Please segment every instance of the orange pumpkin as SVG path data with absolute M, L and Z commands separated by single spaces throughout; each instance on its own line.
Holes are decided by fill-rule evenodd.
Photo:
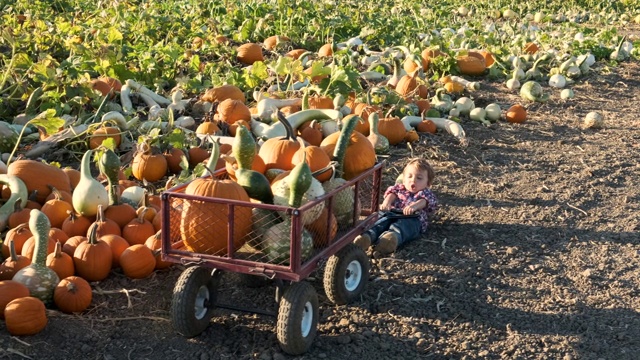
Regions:
M 112 266 L 112 254 L 111 249 L 108 244 L 103 241 L 98 239 L 97 230 L 98 225 L 94 223 L 90 229 L 88 238 L 77 246 L 73 256 L 75 268 L 78 275 L 89 281 L 99 281 L 103 280 L 108 276 Z
M 418 85 L 416 78 L 418 73 L 417 69 L 410 75 L 404 75 L 398 82 L 395 88 L 395 91 L 402 96 L 407 96 L 417 91 Z
M 280 120 L 284 125 L 288 135 L 284 137 L 277 137 L 271 138 L 265 141 L 260 148 L 258 154 L 264 161 L 266 170 L 273 168 L 288 170 L 294 169 L 291 161 L 293 156 L 300 148 L 300 144 L 297 140 L 292 128 L 284 116 L 279 111 L 278 115 Z
M 74 275 L 75 271 L 74 263 L 72 257 L 66 253 L 62 251 L 62 244 L 58 241 L 55 246 L 54 252 L 48 255 L 46 261 L 46 266 L 53 270 L 57 274 L 59 279 L 63 279 L 69 276 Z
M 70 256 L 73 257 L 75 250 L 80 243 L 87 240 L 86 236 L 82 235 L 78 235 L 76 236 L 71 237 L 63 244 L 62 249 L 62 251 L 66 253 Z
M 430 120 L 426 119 L 417 124 L 416 129 L 419 132 L 423 132 L 435 134 L 437 130 L 437 128 L 434 122 Z
M 290 40 L 288 37 L 284 36 L 276 35 L 274 35 L 267 38 L 263 41 L 264 48 L 268 50 L 274 50 L 278 45 L 283 44 L 283 45 L 290 42 Z
M 118 204 L 112 204 L 107 207 L 104 211 L 104 217 L 113 221 L 122 229 L 131 221 L 136 218 L 136 210 L 130 204 L 126 203 L 122 203 Z
M 425 48 L 421 53 L 423 67 L 423 71 L 425 71 L 426 72 L 429 68 L 432 59 L 436 57 L 443 56 L 446 54 L 437 49 Z
M 319 146 L 309 145 L 300 148 L 294 155 L 292 159 L 292 165 L 295 166 L 304 160 L 309 166 L 312 173 L 329 166 L 331 159 Z M 332 170 L 328 170 L 314 176 L 318 181 L 323 182 L 330 179 L 332 175 Z
M 100 240 L 103 241 L 109 245 L 111 250 L 112 256 L 112 268 L 116 268 L 120 266 L 120 257 L 123 251 L 131 245 L 122 236 L 111 234 L 100 236 Z
M 163 261 L 161 258 L 161 248 L 162 244 L 161 235 L 161 231 L 157 231 L 154 235 L 150 236 L 145 242 L 145 246 L 147 246 L 154 254 L 156 262 L 155 263 L 155 269 L 163 269 L 168 267 L 172 265 L 172 263 L 168 261 Z
M 8 303 L 15 299 L 30 296 L 30 292 L 28 288 L 23 284 L 12 280 L 2 280 L 0 283 L 0 319 L 4 319 L 4 310 Z
M 179 148 L 172 147 L 164 153 L 165 159 L 167 160 L 167 164 L 170 174 L 179 174 L 182 170 L 181 165 L 182 157 L 186 155 L 183 150 Z
M 7 174 L 18 176 L 25 184 L 30 195 L 34 190 L 38 190 L 34 198 L 38 203 L 43 204 L 51 192 L 50 186 L 62 191 L 71 192 L 71 184 L 67 175 L 60 169 L 54 166 L 46 164 L 40 161 L 30 160 L 17 160 L 8 165 Z
M 290 57 L 294 59 L 297 59 L 303 54 L 308 51 L 305 49 L 294 49 L 285 54 L 286 57 Z
M 333 55 L 333 47 L 331 43 L 327 43 L 320 47 L 320 48 L 318 51 L 318 56 L 321 57 L 329 57 Z
M 132 161 L 131 167 L 133 176 L 140 181 L 145 180 L 149 182 L 154 182 L 160 180 L 166 175 L 168 167 L 166 159 L 162 154 L 155 149 L 153 149 L 145 143 L 142 143 Z
M 461 74 L 475 76 L 482 75 L 486 69 L 486 65 L 484 59 L 476 56 L 468 55 L 457 56 L 456 59 L 457 65 Z
M 72 213 L 74 211 L 73 207 L 71 203 L 62 199 L 62 195 L 57 189 L 53 188 L 51 193 L 54 194 L 54 198 L 45 202 L 41 209 L 41 210 L 47 217 L 52 227 L 61 228 L 64 222 L 68 215 L 68 213 Z
M 227 238 L 229 226 L 233 234 L 232 242 L 235 250 L 239 249 L 246 240 L 246 235 L 251 231 L 252 223 L 252 208 L 248 206 L 235 206 L 233 214 L 233 219 L 229 219 L 229 205 L 224 203 L 207 202 L 191 200 L 183 202 L 180 224 L 180 231 L 181 237 L 187 249 L 200 253 L 217 254 L 229 252 Z M 249 203 L 250 199 L 244 188 L 232 180 L 220 180 L 209 177 L 201 177 L 190 182 L 185 189 L 185 194 L 198 196 L 241 201 Z M 214 143 L 211 162 L 217 163 L 220 154 L 218 144 Z
M 217 102 L 221 102 L 227 99 L 239 100 L 245 104 L 245 97 L 243 91 L 235 85 L 220 85 L 222 86 L 215 87 L 206 91 L 201 98 L 202 102 L 203 101 L 214 103 Z
M 10 248 L 9 244 L 13 242 L 15 249 L 16 253 L 20 254 L 23 246 L 27 239 L 29 239 L 32 235 L 32 234 L 29 228 L 28 223 L 22 223 L 16 227 L 12 228 L 6 233 L 5 238 L 2 245 L 2 255 L 6 260 L 10 255 Z
M 378 130 L 379 134 L 387 138 L 390 145 L 395 145 L 403 141 L 407 132 L 403 124 L 398 117 L 391 117 L 389 118 L 383 118 L 379 120 L 378 126 Z
M 70 237 L 80 235 L 84 236 L 92 223 L 92 219 L 78 214 L 72 211 L 69 215 L 64 221 L 62 225 L 61 230 L 65 233 Z
M 15 247 L 13 241 L 9 242 L 10 256 L 5 259 L 0 265 L 0 280 L 11 280 L 18 271 L 23 268 L 31 264 L 31 258 L 21 255 L 20 255 L 15 251 Z
M 346 180 L 351 179 L 374 166 L 376 162 L 376 157 L 375 150 L 373 146 L 366 136 L 356 131 L 352 131 L 347 144 L 344 158 L 343 171 L 344 173 L 342 177 Z M 333 158 L 335 148 L 342 132 L 336 132 L 326 136 L 320 146 L 329 156 Z M 362 120 L 354 115 L 349 115 L 343 119 L 343 123 Z M 346 124 L 343 129 L 347 128 Z
M 522 123 L 526 121 L 527 114 L 526 110 L 523 106 L 519 104 L 515 104 L 508 109 L 506 113 L 505 118 L 508 122 L 513 123 Z
M 140 212 L 142 213 L 132 220 L 122 228 L 122 237 L 126 239 L 128 243 L 132 245 L 137 244 L 144 244 L 147 238 L 155 233 L 155 230 L 152 223 L 144 218 L 145 212 Z
M 262 47 L 258 44 L 254 43 L 245 43 L 247 44 L 240 45 L 237 49 L 237 55 L 236 57 L 238 61 L 246 65 L 251 65 L 255 62 L 264 60 L 262 51 Z
M 46 314 L 46 309 L 44 303 L 37 298 L 28 296 L 15 299 L 8 303 L 4 309 L 5 323 L 7 329 L 10 334 L 16 336 L 34 335 L 43 330 L 48 322 Z
M 132 279 L 141 279 L 149 276 L 154 271 L 156 264 L 155 256 L 149 248 L 143 244 L 136 244 L 129 247 L 123 251 L 120 257 L 120 265 L 125 275 Z
M 332 98 L 328 97 L 313 96 L 308 98 L 308 102 L 310 110 L 311 109 L 333 109 L 334 107 Z
M 97 148 L 101 145 L 103 141 L 109 138 L 113 139 L 117 149 L 121 143 L 121 132 L 119 128 L 115 127 L 104 126 L 95 130 L 89 137 L 89 148 L 93 150 Z
M 66 313 L 78 313 L 82 312 L 88 308 L 92 301 L 92 290 L 90 284 L 83 278 L 76 276 L 69 276 L 61 280 L 54 290 L 54 302 L 58 309 Z

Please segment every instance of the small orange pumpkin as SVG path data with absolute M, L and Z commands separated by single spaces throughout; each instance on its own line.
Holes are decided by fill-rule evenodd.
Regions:
M 89 137 L 89 148 L 93 150 L 97 148 L 101 145 L 103 141 L 109 138 L 113 139 L 117 149 L 121 143 L 121 131 L 116 127 L 103 126 L 95 130 Z
M 4 309 L 5 323 L 7 329 L 10 334 L 16 336 L 34 335 L 43 330 L 48 322 L 46 314 L 46 309 L 44 303 L 37 298 L 28 296 L 15 299 L 8 303 Z
M 143 244 L 136 244 L 130 246 L 121 253 L 120 260 L 120 265 L 125 275 L 130 278 L 135 279 L 142 279 L 152 274 L 156 265 L 155 257 L 151 249 Z
M 100 237 L 100 240 L 103 241 L 109 245 L 112 253 L 112 268 L 116 268 L 120 266 L 120 257 L 122 253 L 126 249 L 131 245 L 121 236 L 113 234 L 108 234 Z
M 435 134 L 437 130 L 437 128 L 434 122 L 430 120 L 426 119 L 421 121 L 421 122 L 417 124 L 416 129 L 419 132 L 423 132 Z
M 242 102 L 238 100 L 228 99 L 220 102 L 217 108 L 217 112 L 219 119 L 225 122 L 230 125 L 234 123 L 239 120 L 243 120 L 249 122 L 251 119 L 251 114 L 249 108 Z
M 5 238 L 2 245 L 2 255 L 6 260 L 10 255 L 10 245 L 12 242 L 15 249 L 16 253 L 20 254 L 23 246 L 26 241 L 33 235 L 29 228 L 28 223 L 22 223 L 16 227 L 12 228 L 6 233 Z
M 8 303 L 15 299 L 30 296 L 30 292 L 28 288 L 23 284 L 16 281 L 10 280 L 2 280 L 0 283 L 0 319 L 4 319 L 4 310 Z
M 154 182 L 160 180 L 166 175 L 168 167 L 166 159 L 163 155 L 154 148 L 145 143 L 141 143 L 132 161 L 131 167 L 133 176 L 140 181 L 145 180 L 149 182 Z
M 154 254 L 156 262 L 155 269 L 163 269 L 168 267 L 172 265 L 172 263 L 168 261 L 163 261 L 161 258 L 161 248 L 162 244 L 161 237 L 161 231 L 157 231 L 154 235 L 150 236 L 145 242 L 145 246 L 147 246 Z
M 486 65 L 484 59 L 480 59 L 479 57 L 470 55 L 464 55 L 456 57 L 457 65 L 461 74 L 475 76 L 482 75 L 486 69 Z
M 247 44 L 240 45 L 237 49 L 237 60 L 242 63 L 246 65 L 251 65 L 255 62 L 264 60 L 262 51 L 262 47 L 256 43 L 245 43 Z
M 58 309 L 66 313 L 78 313 L 82 312 L 88 308 L 92 301 L 92 290 L 90 284 L 83 278 L 76 276 L 69 276 L 60 281 L 54 290 L 54 302 Z
M 401 142 L 405 139 L 406 134 L 406 130 L 403 124 L 398 117 L 381 118 L 378 124 L 378 131 L 380 134 L 388 139 L 390 145 L 395 145 Z
M 55 246 L 54 252 L 48 255 L 46 261 L 46 266 L 53 270 L 57 274 L 59 279 L 63 279 L 69 276 L 74 275 L 75 271 L 74 263 L 72 257 L 66 253 L 62 251 L 62 244 L 58 241 Z
M 11 280 L 16 273 L 21 269 L 31 264 L 31 258 L 19 254 L 15 251 L 15 247 L 13 241 L 9 242 L 10 256 L 5 259 L 0 265 L 0 280 Z
M 508 109 L 506 113 L 505 118 L 508 122 L 513 123 L 522 123 L 526 121 L 527 114 L 526 110 L 523 106 L 519 104 L 515 104 Z
M 241 89 L 234 85 L 223 85 L 206 90 L 200 100 L 213 103 L 217 102 L 221 102 L 227 99 L 239 100 L 244 103 L 246 99 L 244 94 Z

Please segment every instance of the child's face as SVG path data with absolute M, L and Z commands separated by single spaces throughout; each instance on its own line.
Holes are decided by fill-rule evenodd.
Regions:
M 408 191 L 415 193 L 429 187 L 428 180 L 428 175 L 427 171 L 420 170 L 414 165 L 408 165 L 404 171 L 403 176 L 403 184 Z

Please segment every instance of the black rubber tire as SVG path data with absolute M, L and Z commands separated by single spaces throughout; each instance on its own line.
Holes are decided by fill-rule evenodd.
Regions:
M 279 307 L 277 325 L 277 337 L 283 351 L 291 355 L 299 355 L 305 353 L 311 346 L 316 336 L 319 313 L 319 303 L 316 291 L 309 282 L 301 281 L 303 282 L 294 283 L 286 289 L 280 302 Z
M 220 276 L 211 276 L 211 269 L 197 266 L 186 268 L 182 273 L 174 286 L 171 305 L 171 318 L 174 329 L 183 336 L 190 338 L 201 334 L 208 326 L 212 317 L 216 302 L 217 292 Z
M 368 256 L 361 248 L 354 244 L 350 243 L 328 259 L 324 272 L 324 276 L 323 283 L 325 292 L 329 300 L 337 305 L 342 305 L 350 303 L 357 299 L 365 289 L 369 276 L 370 265 Z

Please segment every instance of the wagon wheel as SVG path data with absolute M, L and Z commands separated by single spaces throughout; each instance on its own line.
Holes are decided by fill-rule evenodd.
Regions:
M 312 285 L 304 281 L 302 282 L 294 283 L 286 289 L 280 302 L 278 314 L 277 327 L 277 337 L 283 351 L 291 355 L 298 355 L 307 351 L 311 345 L 315 337 L 317 330 L 319 304 L 316 292 Z
M 354 301 L 364 290 L 368 280 L 370 267 L 368 258 L 366 254 L 361 248 L 351 243 L 329 258 L 324 273 L 324 279 L 323 283 L 325 292 L 330 301 L 338 305 L 343 305 Z
M 215 269 L 213 275 L 211 269 L 196 266 L 185 269 L 177 281 L 173 291 L 171 306 L 171 318 L 174 328 L 181 334 L 186 337 L 193 337 L 198 335 L 206 329 L 210 322 L 215 307 L 221 271 Z

